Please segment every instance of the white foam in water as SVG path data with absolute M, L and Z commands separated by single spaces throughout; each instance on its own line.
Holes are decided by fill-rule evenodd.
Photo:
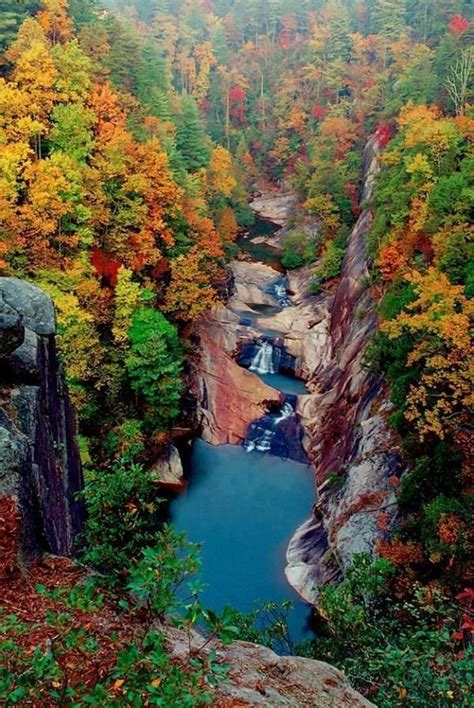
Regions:
M 276 434 L 277 429 L 281 422 L 289 418 L 296 413 L 290 402 L 286 401 L 276 416 L 268 416 L 250 426 L 248 433 L 251 437 L 245 441 L 243 447 L 248 452 L 256 451 L 263 452 L 270 452 L 272 449 L 272 444 Z M 267 422 L 269 427 L 265 428 L 262 425 Z
M 274 436 L 274 432 L 271 430 L 267 430 L 259 441 L 255 444 L 256 449 L 261 452 L 267 452 L 271 450 L 272 440 Z
M 265 340 L 261 340 L 256 344 L 257 350 L 249 368 L 252 371 L 259 374 L 274 374 L 279 372 L 275 369 L 274 358 L 274 348 L 271 343 Z
M 285 420 L 292 416 L 295 412 L 293 406 L 287 401 L 286 401 L 283 406 L 278 416 L 275 420 L 275 425 L 277 425 L 284 420 Z
M 280 307 L 289 307 L 293 304 L 290 298 L 289 298 L 286 279 L 284 276 L 282 276 L 272 283 L 268 289 L 269 292 L 274 295 Z

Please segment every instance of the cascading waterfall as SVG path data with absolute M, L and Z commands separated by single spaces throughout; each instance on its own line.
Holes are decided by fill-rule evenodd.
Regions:
M 255 352 L 250 364 L 249 369 L 254 372 L 262 375 L 265 374 L 274 374 L 280 372 L 281 349 L 275 346 L 269 341 L 262 338 L 258 340 L 255 346 Z
M 302 445 L 302 431 L 296 411 L 296 396 L 287 395 L 279 411 L 268 413 L 251 424 L 248 429 L 246 439 L 243 444 L 244 448 L 247 452 L 257 451 L 270 453 L 282 458 L 291 459 L 302 462 L 306 462 L 306 457 Z
M 269 452 L 272 448 L 272 441 L 278 434 L 278 427 L 282 421 L 286 420 L 295 414 L 294 406 L 288 401 L 285 401 L 280 411 L 274 414 L 270 413 L 250 425 L 247 434 L 247 438 L 244 444 L 244 448 L 249 452 L 256 450 L 262 452 Z
M 274 296 L 279 306 L 283 308 L 292 306 L 292 302 L 288 294 L 288 285 L 286 276 L 282 275 L 269 285 L 267 289 L 268 293 Z

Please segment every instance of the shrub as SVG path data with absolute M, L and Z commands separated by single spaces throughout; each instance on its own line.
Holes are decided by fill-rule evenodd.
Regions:
M 109 577 L 111 583 L 115 583 L 127 576 L 129 565 L 139 558 L 143 547 L 154 544 L 157 539 L 162 519 L 160 508 L 160 500 L 157 496 L 157 489 L 150 474 L 140 465 L 131 465 L 127 467 L 117 464 L 106 471 L 91 471 L 86 473 L 85 497 L 88 515 L 84 539 L 86 548 L 83 553 L 83 561 L 98 569 Z
M 316 277 L 323 281 L 325 281 L 336 277 L 340 275 L 343 258 L 344 258 L 345 250 L 342 246 L 337 245 L 335 241 L 331 240 L 325 243 L 321 257 L 318 262 L 315 272 Z
M 384 296 L 379 304 L 378 309 L 381 316 L 384 320 L 389 320 L 393 319 L 403 311 L 407 305 L 415 299 L 415 295 L 413 285 L 401 280 L 397 280 L 393 284 Z
M 410 582 L 413 591 L 408 598 L 398 599 L 390 593 L 395 569 L 388 561 L 381 559 L 373 561 L 367 556 L 357 556 L 346 580 L 337 586 L 329 586 L 323 589 L 319 601 L 323 623 L 319 638 L 301 648 L 304 654 L 335 663 L 344 669 L 352 683 L 382 708 L 405 705 L 421 708 L 428 706 L 469 706 L 472 671 L 473 648 L 468 645 L 463 646 L 463 633 L 458 632 L 463 610 L 449 601 L 438 590 L 424 588 L 419 584 Z
M 284 267 L 290 270 L 307 265 L 314 261 L 316 256 L 316 242 L 306 233 L 302 231 L 288 234 L 283 240 L 283 250 L 281 260 Z
M 185 534 L 178 534 L 169 526 L 165 526 L 155 539 L 155 544 L 142 550 L 138 562 L 130 568 L 130 577 L 127 588 L 135 599 L 139 601 L 148 611 L 151 618 L 156 617 L 162 618 L 181 605 L 182 600 L 179 596 L 179 591 L 191 576 L 197 572 L 200 562 L 198 554 L 198 546 L 187 542 Z M 190 595 L 198 595 L 193 591 Z
M 143 433 L 143 425 L 142 421 L 135 419 L 126 419 L 117 425 L 108 432 L 105 442 L 105 449 L 110 458 L 119 461 L 124 464 L 131 464 L 145 452 L 145 437 Z

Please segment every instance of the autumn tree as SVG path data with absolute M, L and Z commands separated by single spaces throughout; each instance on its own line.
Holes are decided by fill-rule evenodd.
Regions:
M 171 265 L 171 280 L 166 296 L 165 311 L 172 314 L 180 320 L 187 322 L 194 320 L 216 303 L 217 295 L 211 284 L 205 268 L 205 260 L 196 247 L 189 252 L 174 259 Z
M 407 366 L 416 366 L 420 373 L 418 382 L 412 385 L 407 401 L 406 419 L 414 424 L 421 438 L 431 433 L 442 439 L 446 436 L 456 436 L 467 422 L 470 409 L 473 403 L 472 392 L 472 368 L 474 364 L 470 334 L 470 322 L 474 314 L 473 303 L 465 297 L 462 286 L 451 285 L 447 277 L 431 267 L 425 275 L 412 270 L 405 276 L 407 281 L 412 284 L 416 297 L 398 317 L 384 324 L 382 330 L 392 340 L 399 338 L 405 332 L 413 336 L 413 344 L 407 358 Z
M 112 334 L 117 345 L 121 346 L 126 345 L 129 341 L 129 330 L 133 315 L 139 304 L 140 300 L 141 288 L 139 284 L 133 280 L 133 275 L 132 271 L 122 266 L 118 272 L 115 290 L 115 309 L 112 330 Z
M 41 8 L 37 16 L 38 22 L 53 45 L 57 43 L 61 43 L 70 39 L 72 35 L 72 22 L 67 12 L 68 6 L 68 0 L 41 0 Z
M 231 155 L 226 149 L 218 145 L 212 150 L 206 176 L 207 187 L 211 196 L 229 198 L 236 186 L 236 181 L 232 173 L 233 164 Z
M 36 134 L 35 146 L 37 157 L 42 158 L 42 136 L 48 132 L 48 116 L 52 109 L 56 95 L 55 88 L 56 70 L 51 50 L 41 27 L 37 21 L 32 19 L 27 19 L 22 25 L 18 33 L 16 41 L 10 47 L 6 55 L 13 66 L 10 78 L 20 90 L 28 93 L 29 99 L 29 114 L 34 121 L 41 125 L 41 130 Z

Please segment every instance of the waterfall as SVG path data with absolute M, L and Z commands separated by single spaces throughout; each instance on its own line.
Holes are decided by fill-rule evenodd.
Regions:
M 307 462 L 301 443 L 302 432 L 299 423 L 299 419 L 295 412 L 296 398 L 288 395 L 280 410 L 273 413 L 268 413 L 260 419 L 255 421 L 249 426 L 243 446 L 247 452 L 257 451 L 270 453 L 283 458 L 296 460 L 300 462 Z
M 295 409 L 290 401 L 286 400 L 283 405 L 281 411 L 277 415 L 275 419 L 275 425 L 277 426 L 283 421 L 295 414 Z
M 247 433 L 247 437 L 244 443 L 244 448 L 249 452 L 256 450 L 262 452 L 270 452 L 272 449 L 272 444 L 279 432 L 279 426 L 282 422 L 295 415 L 295 410 L 292 404 L 287 400 L 283 404 L 280 410 L 275 413 L 269 413 L 259 420 L 255 421 L 250 425 Z
M 275 281 L 268 286 L 267 291 L 270 294 L 277 300 L 279 306 L 283 308 L 286 307 L 291 307 L 293 303 L 292 302 L 288 294 L 288 285 L 286 276 L 282 275 L 283 276 L 278 277 Z
M 274 374 L 279 372 L 280 368 L 281 351 L 279 347 L 274 347 L 270 341 L 262 338 L 258 340 L 255 346 L 255 352 L 252 358 L 249 368 L 252 371 L 259 374 Z

